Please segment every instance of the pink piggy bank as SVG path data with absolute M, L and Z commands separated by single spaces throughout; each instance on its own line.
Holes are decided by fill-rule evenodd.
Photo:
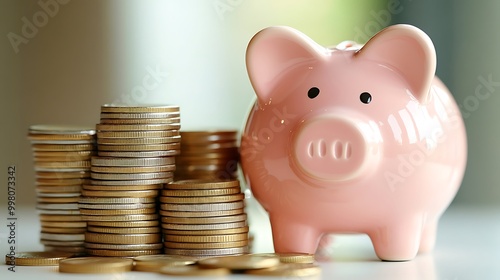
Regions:
M 300 32 L 288 27 L 270 27 L 257 33 L 248 45 L 246 60 L 249 77 L 257 96 L 256 104 L 251 111 L 242 137 L 241 150 L 241 161 L 246 180 L 256 198 L 269 213 L 275 251 L 279 253 L 314 253 L 321 236 L 326 233 L 366 233 L 372 241 L 377 256 L 383 260 L 395 261 L 410 260 L 419 252 L 427 252 L 433 249 L 436 237 L 438 220 L 458 191 L 465 170 L 467 149 L 465 128 L 457 105 L 444 84 L 435 76 L 436 56 L 434 47 L 429 37 L 418 28 L 407 25 L 395 25 L 382 30 L 363 46 L 346 41 L 333 48 L 323 48 Z

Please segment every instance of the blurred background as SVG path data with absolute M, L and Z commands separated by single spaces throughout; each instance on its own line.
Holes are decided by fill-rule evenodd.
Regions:
M 244 57 L 247 43 L 256 32 L 270 25 L 288 25 L 300 30 L 324 46 L 334 45 L 344 40 L 355 40 L 362 43 L 386 25 L 397 23 L 410 23 L 424 30 L 434 41 L 438 58 L 437 73 L 451 90 L 462 109 L 468 133 L 469 159 L 464 182 L 454 203 L 476 205 L 497 204 L 500 197 L 499 181 L 500 151 L 496 142 L 500 132 L 496 119 L 500 119 L 500 66 L 499 1 L 365 0 L 348 1 L 334 0 L 189 0 L 148 0 L 144 1 L 120 0 L 91 1 L 75 0 L 0 0 L 0 81 L 1 161 L 0 184 L 5 187 L 7 165 L 17 166 L 18 204 L 35 215 L 34 173 L 29 142 L 26 137 L 29 126 L 33 124 L 72 124 L 93 126 L 99 122 L 100 104 L 115 102 L 135 104 L 154 103 L 177 104 L 181 106 L 182 128 L 187 129 L 224 128 L 242 129 L 251 105 L 255 99 L 245 70 Z M 142 85 L 144 77 L 153 75 L 157 82 L 154 88 L 146 90 Z M 5 217 L 6 189 L 0 191 L 0 219 Z M 476 90 L 481 85 L 491 94 L 476 96 Z

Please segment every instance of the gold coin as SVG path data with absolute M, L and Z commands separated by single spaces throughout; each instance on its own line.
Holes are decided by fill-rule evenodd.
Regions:
M 166 157 L 175 156 L 180 154 L 180 150 L 169 149 L 171 150 L 146 151 L 132 152 L 127 151 L 119 152 L 98 151 L 98 155 L 100 156 L 109 157 L 115 157 L 136 158 L 141 158 L 162 157 Z
M 165 235 L 165 241 L 175 242 L 194 243 L 208 243 L 227 242 L 231 242 L 244 240 L 248 240 L 248 233 L 242 233 L 240 234 L 218 235 L 198 235 L 192 236 L 170 235 Z
M 163 112 L 133 113 L 107 113 L 101 112 L 100 117 L 100 119 L 160 119 L 179 118 L 181 113 L 177 112 Z
M 152 190 L 158 190 L 162 188 L 162 184 L 150 184 L 148 185 L 128 185 L 124 186 L 116 185 L 84 185 L 81 187 L 85 190 L 96 191 L 131 191 Z
M 197 259 L 190 257 L 183 256 L 163 255 L 149 255 L 144 256 L 139 256 L 134 258 L 134 270 L 138 271 L 157 272 L 164 266 L 175 266 L 190 265 L 195 263 Z
M 175 217 L 196 218 L 205 217 L 213 217 L 230 216 L 234 215 L 243 214 L 244 212 L 244 208 L 240 208 L 238 209 L 222 211 L 205 211 L 193 212 L 173 211 L 159 210 L 159 214 L 162 216 Z
M 47 134 L 29 133 L 28 135 L 28 139 L 31 140 L 39 140 L 37 141 L 46 140 L 93 140 L 94 136 L 93 135 L 83 134 Z
M 98 225 L 93 222 L 120 222 L 141 221 L 146 221 L 157 220 L 158 218 L 158 214 L 117 214 L 113 215 L 106 215 L 86 216 L 81 218 L 87 221 L 88 221 L 88 225 L 92 224 L 93 223 L 93 225 Z
M 196 266 L 165 266 L 160 268 L 159 272 L 166 275 L 177 276 L 224 276 L 230 274 L 229 270 L 223 268 L 207 269 L 203 269 Z
M 19 252 L 12 256 L 6 255 L 5 260 L 5 264 L 14 264 L 18 266 L 47 266 L 58 265 L 59 261 L 63 259 L 68 258 L 74 255 L 73 253 L 55 252 Z
M 134 186 L 151 185 L 155 185 L 168 183 L 174 180 L 171 178 L 164 178 L 162 179 L 158 179 L 136 180 L 92 180 L 91 179 L 90 184 L 95 185 L 118 186 Z
M 46 227 L 61 228 L 85 228 L 87 227 L 87 223 L 82 221 L 46 221 L 42 220 L 40 221 L 42 228 Z
M 229 173 L 235 172 L 237 169 L 237 161 L 234 161 L 234 164 L 209 165 L 205 164 L 187 164 L 183 165 L 181 164 L 178 169 L 181 172 L 210 172 L 225 171 Z
M 81 213 L 85 221 L 106 221 L 109 216 L 134 215 L 148 214 L 152 214 L 156 212 L 156 209 L 152 207 L 152 208 L 125 209 L 80 209 L 80 213 Z
M 246 255 L 232 256 L 228 256 L 209 258 L 204 259 L 199 261 L 198 264 L 200 267 L 215 268 L 224 268 L 232 270 L 240 270 L 261 269 L 273 267 L 277 266 L 281 263 L 278 257 L 267 256 L 247 254 Z
M 37 197 L 37 202 L 40 203 L 77 203 L 79 199 L 79 197 Z
M 90 161 L 85 161 L 84 159 L 84 161 L 64 162 L 35 162 L 36 167 L 47 168 L 80 168 L 78 167 L 85 168 L 90 168 Z
M 321 270 L 319 266 L 313 264 L 291 263 L 285 264 L 280 264 L 274 267 L 264 269 L 248 270 L 245 272 L 248 274 L 264 276 L 272 276 L 293 277 L 304 277 L 315 276 L 321 274 Z
M 117 228 L 124 227 L 134 228 L 147 227 L 155 227 L 159 225 L 159 221 L 157 220 L 140 220 L 136 221 L 90 221 L 88 222 L 88 226 L 105 227 L 119 227 Z
M 36 157 L 40 157 L 49 158 L 56 157 L 56 158 L 60 157 L 71 158 L 76 157 L 74 158 L 82 157 L 86 157 L 91 156 L 95 154 L 95 151 L 90 150 L 88 151 L 79 151 L 69 152 L 71 151 L 63 152 L 47 151 L 43 151 L 33 152 L 33 156 Z
M 176 230 L 189 230 L 187 231 L 194 230 L 219 230 L 224 229 L 239 228 L 247 226 L 246 220 L 241 222 L 228 223 L 214 224 L 176 224 L 162 223 L 162 225 L 161 225 L 163 229 Z
M 172 211 L 186 211 L 190 212 L 209 211 L 223 211 L 230 210 L 239 209 L 244 207 L 244 201 L 238 201 L 236 202 L 219 203 L 205 204 L 160 204 L 160 208 L 163 210 Z
M 183 236 L 192 235 L 218 235 L 233 234 L 244 233 L 248 233 L 249 229 L 248 225 L 243 227 L 217 230 L 190 230 L 192 231 L 186 230 L 173 230 L 163 229 L 163 233 L 167 235 L 179 235 Z
M 172 178 L 173 176 L 173 172 L 159 172 L 137 173 L 101 173 L 91 172 L 91 177 L 92 179 L 103 180 L 144 180 L 157 179 Z
M 36 191 L 42 193 L 71 193 L 80 192 L 81 190 L 81 186 L 79 185 L 72 185 L 70 186 L 36 186 Z
M 153 118 L 139 119 L 141 118 L 135 119 L 130 119 L 132 118 L 126 119 L 100 119 L 100 123 L 103 124 L 159 124 L 176 123 L 180 123 L 180 118 L 178 115 L 177 117 L 161 118 L 151 119 Z
M 91 232 L 101 233 L 122 234 L 133 234 L 154 233 L 158 233 L 160 232 L 160 228 L 156 226 L 152 227 L 139 227 L 141 228 L 134 227 L 124 228 L 102 227 L 88 226 L 87 230 Z
M 213 243 L 215 242 L 205 243 L 192 243 L 186 242 L 188 243 L 174 242 L 167 242 L 167 241 L 163 243 L 165 247 L 165 248 L 178 249 L 212 249 L 233 248 L 247 246 L 249 242 L 248 240 L 240 240 L 242 241 L 226 242 L 221 242 Z
M 248 253 L 248 246 L 243 246 L 245 247 L 230 248 L 214 249 L 175 249 L 165 248 L 164 251 L 167 254 L 181 255 L 194 256 L 212 256 L 235 255 L 244 254 Z
M 76 215 L 80 214 L 80 211 L 78 210 L 73 209 L 61 210 L 55 210 L 41 209 L 37 209 L 38 214 L 58 215 Z
M 51 185 L 55 185 L 62 186 L 67 185 L 65 186 L 72 185 L 77 185 L 85 183 L 88 180 L 81 178 L 71 178 L 51 179 L 47 179 L 37 178 L 36 181 L 37 185 L 47 185 L 45 186 Z
M 77 172 L 37 172 L 35 173 L 36 177 L 36 179 L 49 179 L 53 180 L 70 179 L 75 179 L 80 178 L 78 179 L 89 178 L 90 176 L 90 172 L 88 171 L 79 171 Z
M 41 210 L 78 210 L 78 203 L 37 203 L 36 209 Z
M 246 196 L 242 193 L 238 194 L 230 195 L 209 196 L 203 197 L 204 196 L 192 197 L 176 197 L 160 196 L 160 202 L 163 203 L 185 204 L 216 203 L 232 202 L 237 201 L 242 201 Z
M 163 223 L 184 224 L 211 224 L 230 223 L 244 221 L 248 218 L 246 214 L 241 214 L 239 215 L 226 216 L 216 217 L 203 217 L 199 218 L 191 217 L 162 217 L 161 220 Z
M 93 151 L 96 147 L 92 144 L 33 144 L 32 147 L 33 151 L 37 152 L 42 151 L 52 151 L 56 152 L 69 151 Z
M 146 198 L 157 197 L 159 192 L 158 190 L 141 190 L 135 191 L 137 190 L 129 191 L 95 191 L 83 189 L 81 192 L 82 196 L 93 197 L 121 197 L 142 198 Z
M 175 164 L 175 157 L 167 157 L 145 158 L 120 158 L 100 157 L 96 156 L 91 158 L 91 165 L 94 166 L 119 167 L 129 167 L 134 166 L 138 167 L 157 166 Z
M 179 112 L 180 108 L 176 105 L 155 105 L 133 106 L 124 105 L 110 104 L 105 104 L 101 106 L 101 113 L 166 113 Z
M 237 165 L 238 161 L 237 159 L 229 157 L 227 158 L 211 159 L 207 159 L 195 157 L 187 157 L 187 158 L 182 155 L 176 158 L 176 162 L 177 164 L 182 166 L 197 165 L 209 165 L 228 166 L 232 168 L 232 166 Z M 181 149 L 181 155 L 182 153 L 182 148 Z M 182 143 L 181 146 L 182 147 Z
M 115 244 L 95 243 L 85 242 L 85 248 L 90 249 L 94 249 L 115 250 L 135 251 L 140 250 L 156 250 L 164 248 L 162 243 L 137 244 Z
M 115 204 L 91 204 L 81 203 L 77 205 L 80 209 L 84 209 L 115 210 L 124 210 L 143 209 L 156 208 L 156 203 L 137 203 Z
M 180 123 L 168 123 L 166 124 L 97 124 L 96 127 L 98 131 L 155 131 L 176 130 L 180 130 Z
M 76 192 L 70 193 L 42 193 L 38 192 L 37 195 L 37 197 L 42 198 L 76 198 L 80 196 L 81 194 Z
M 155 198 L 133 198 L 129 197 L 119 198 L 108 198 L 86 197 L 81 197 L 79 202 L 81 203 L 92 204 L 117 204 L 138 203 L 153 203 L 155 202 Z
M 185 149 L 183 145 L 181 151 L 182 151 L 182 155 L 187 157 L 187 158 L 191 157 L 204 158 L 202 159 L 209 158 L 232 158 L 237 159 L 239 154 L 238 147 L 210 150 L 211 149 L 199 148 L 195 149 L 193 148 L 189 149 Z
M 131 271 L 133 266 L 133 260 L 130 259 L 120 258 L 88 257 L 84 257 L 80 258 L 73 258 L 60 261 L 59 266 L 59 271 L 69 273 L 118 273 L 122 272 Z
M 257 255 L 270 256 L 275 256 L 279 258 L 282 263 L 298 263 L 311 264 L 315 262 L 314 254 L 298 253 L 263 253 Z
M 41 233 L 40 234 L 40 238 L 46 240 L 65 241 L 83 241 L 85 237 L 84 234 L 80 234 L 56 233 L 47 233 L 43 232 Z
M 193 144 L 195 143 L 202 144 L 208 142 L 216 142 L 221 141 L 236 140 L 238 137 L 238 131 L 234 130 L 218 130 L 196 131 L 184 131 L 180 131 L 184 142 L 185 141 Z
M 85 252 L 90 255 L 96 256 L 107 257 L 128 257 L 130 258 L 149 254 L 151 255 L 155 255 L 161 253 L 161 249 L 153 250 L 125 250 L 121 251 L 109 250 L 89 249 L 86 249 Z
M 54 222 L 83 222 L 82 217 L 79 215 L 49 215 L 43 214 L 38 216 L 41 221 Z M 45 226 L 49 226 L 48 224 Z
M 211 142 L 200 144 L 196 144 L 194 145 L 189 142 L 190 141 L 185 141 L 185 140 L 181 142 L 183 143 L 182 148 L 183 151 L 200 151 L 202 152 L 225 149 L 232 148 L 230 149 L 237 148 L 237 145 L 236 140 L 234 141 L 210 143 Z M 181 131 L 181 135 L 183 134 Z
M 50 246 L 67 247 L 77 247 L 75 246 L 83 247 L 84 243 L 83 241 L 78 241 L 52 240 L 40 239 L 40 243 L 41 243 L 46 246 Z
M 182 180 L 180 181 L 176 181 L 169 184 L 164 187 L 167 189 L 180 189 L 184 190 L 203 189 L 211 189 L 228 188 L 239 187 L 239 180 L 221 180 L 217 181 L 211 180 Z
M 151 151 L 174 150 L 179 150 L 180 148 L 180 143 L 168 143 L 164 144 L 153 144 L 143 145 L 145 144 L 139 145 L 104 145 L 102 144 L 98 145 L 98 150 L 101 151 L 127 151 L 132 152 L 137 151 L 135 152 L 142 151 Z
M 75 234 L 82 234 L 86 231 L 86 227 L 74 228 L 76 227 L 50 227 L 42 226 L 41 228 L 41 232 L 44 233 L 56 233 Z
M 217 189 L 195 190 L 175 190 L 163 189 L 161 192 L 162 196 L 175 197 L 187 197 L 210 196 L 217 196 L 237 194 L 241 193 L 241 191 L 240 187 L 233 187 L 231 188 Z
M 120 244 L 129 244 L 150 243 L 158 243 L 162 241 L 160 234 L 107 234 L 101 233 L 85 232 L 85 242 L 97 243 Z
M 155 137 L 153 138 L 162 137 L 176 136 L 180 135 L 178 130 L 166 130 L 162 131 L 121 131 L 117 132 L 111 131 L 101 132 L 97 132 L 97 138 L 144 138 Z
M 72 253 L 76 256 L 81 255 L 78 253 L 84 253 L 85 249 L 84 247 L 80 246 L 51 246 L 45 245 L 44 247 L 45 251 L 49 251 L 62 252 Z
M 140 167 L 110 167 L 96 166 L 92 166 L 91 169 L 92 172 L 107 173 L 136 173 L 159 172 L 164 172 L 173 171 L 177 168 L 175 164 L 171 164 L 169 165 L 150 166 Z
M 73 157 L 35 157 L 33 158 L 34 162 L 55 162 L 53 161 L 62 162 L 83 161 L 87 161 L 86 160 L 90 161 L 91 157 L 90 154 L 89 156 Z

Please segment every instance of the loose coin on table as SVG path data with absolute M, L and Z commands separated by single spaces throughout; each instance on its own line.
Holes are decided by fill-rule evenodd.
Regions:
M 67 273 L 118 273 L 122 272 L 131 271 L 133 267 L 133 260 L 124 258 L 102 257 L 82 257 L 80 258 L 74 258 L 62 260 L 59 263 L 59 271 Z
M 17 266 L 49 266 L 58 265 L 60 260 L 72 257 L 75 253 L 59 252 L 17 252 L 14 256 L 6 255 L 5 260 L 6 264 L 14 264 Z

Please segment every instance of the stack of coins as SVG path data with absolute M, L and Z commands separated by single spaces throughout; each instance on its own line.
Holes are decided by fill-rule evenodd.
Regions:
M 78 202 L 82 184 L 89 180 L 90 158 L 95 152 L 95 132 L 93 128 L 53 125 L 34 125 L 29 128 L 28 137 L 31 141 L 33 152 L 36 177 L 37 205 L 41 222 L 41 243 L 45 245 L 45 249 L 49 251 L 81 252 L 84 250 L 83 243 L 86 224 L 82 219 L 78 207 Z
M 176 181 L 165 185 L 160 198 L 160 211 L 162 226 L 165 254 L 196 256 L 210 256 L 233 255 L 248 253 L 248 233 L 247 216 L 244 210 L 244 194 L 240 191 L 239 180 L 186 180 Z
M 131 257 L 141 255 L 157 254 L 161 252 L 162 246 L 156 206 L 156 199 L 163 184 L 172 181 L 175 168 L 175 155 L 179 154 L 180 140 L 180 115 L 178 106 L 160 106 L 132 107 L 109 105 L 102 105 L 101 110 L 101 122 L 97 126 L 98 156 L 91 158 L 91 183 L 83 186 L 82 197 L 79 202 L 79 208 L 88 225 L 88 229 L 85 235 L 86 252 L 91 255 L 117 257 Z
M 177 168 L 175 174 L 176 180 L 191 179 L 233 179 L 237 178 L 237 165 L 239 156 L 237 143 L 238 135 L 237 131 L 227 130 L 207 131 L 181 131 L 182 140 L 181 141 L 181 153 L 177 158 Z

